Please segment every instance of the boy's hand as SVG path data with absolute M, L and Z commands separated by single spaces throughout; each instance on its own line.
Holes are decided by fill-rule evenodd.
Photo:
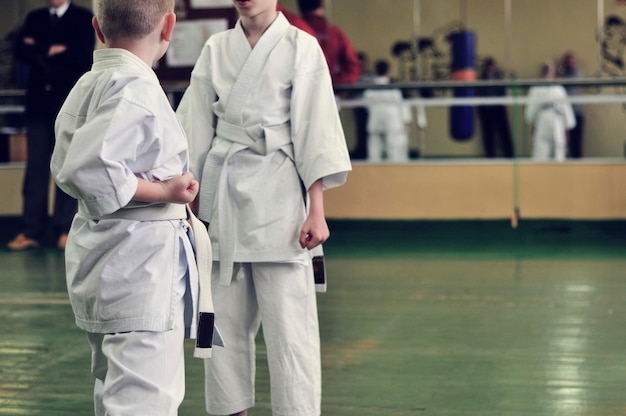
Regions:
M 49 57 L 65 52 L 67 49 L 66 45 L 56 44 L 55 45 L 51 45 L 48 51 L 48 55 Z
M 189 171 L 180 176 L 171 178 L 167 180 L 160 182 L 162 184 L 164 192 L 164 201 L 167 202 L 187 204 L 194 200 L 199 190 L 199 183 Z
M 310 203 L 309 214 L 303 225 L 300 235 L 299 242 L 302 248 L 312 249 L 326 241 L 330 235 L 329 229 L 325 219 L 323 203 L 323 179 L 318 179 L 309 188 Z
M 310 250 L 326 241 L 330 235 L 329 229 L 325 219 L 323 216 L 309 215 L 304 224 L 301 231 L 299 241 L 302 248 L 306 248 Z

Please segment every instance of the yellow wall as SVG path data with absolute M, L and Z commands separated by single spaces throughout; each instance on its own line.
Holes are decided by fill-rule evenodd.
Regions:
M 529 162 L 520 162 L 515 173 L 514 165 L 508 162 L 469 161 L 456 163 L 442 162 L 422 162 L 404 165 L 383 165 L 355 163 L 345 186 L 325 191 L 325 205 L 327 217 L 341 219 L 499 219 L 512 217 L 514 203 L 514 177 L 517 177 L 518 203 L 522 218 L 608 219 L 626 219 L 626 164 L 616 161 L 556 163 L 549 164 Z M 23 177 L 23 164 L 17 163 L 0 167 L 0 185 L 3 195 L 0 205 L 0 215 L 17 216 L 21 214 L 21 188 Z
M 520 162 L 517 168 L 510 162 L 492 162 L 468 161 L 455 163 L 443 162 L 423 162 L 407 165 L 355 164 L 346 184 L 340 188 L 330 190 L 325 193 L 326 214 L 329 218 L 372 219 L 492 219 L 511 218 L 516 202 L 523 218 L 612 219 L 626 219 L 626 186 L 623 181 L 626 176 L 626 165 L 620 161 L 591 163 L 546 163 Z
M 22 164 L 7 164 L 5 165 L 0 165 L 0 189 L 2 189 L 2 199 L 0 203 L 0 215 L 21 215 L 22 209 L 22 193 L 21 193 L 24 171 Z
M 7 164 L 0 164 L 0 188 L 2 191 L 2 199 L 0 202 L 0 216 L 20 216 L 22 212 L 22 186 L 24 175 L 24 163 L 11 163 Z M 53 201 L 52 196 L 54 192 L 54 184 L 51 179 L 50 184 L 50 193 L 51 197 L 49 203 L 49 212 L 53 213 Z

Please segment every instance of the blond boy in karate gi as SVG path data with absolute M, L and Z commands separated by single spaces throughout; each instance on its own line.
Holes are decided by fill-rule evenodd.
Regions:
M 213 359 L 205 361 L 207 412 L 220 415 L 243 415 L 255 404 L 255 335 L 262 324 L 270 371 L 272 414 L 276 416 L 318 416 L 321 408 L 321 379 L 320 346 L 315 289 L 311 253 L 330 236 L 324 213 L 323 190 L 343 184 L 351 167 L 346 144 L 335 101 L 329 69 L 317 39 L 291 25 L 282 13 L 276 11 L 276 0 L 233 0 L 240 17 L 233 29 L 213 35 L 206 43 L 192 73 L 190 84 L 177 111 L 189 139 L 191 170 L 200 181 L 198 217 L 207 223 L 215 260 L 212 286 L 216 322 L 227 343 L 226 347 L 213 351 Z
M 408 133 L 412 119 L 410 108 L 403 104 L 402 90 L 397 88 L 387 89 L 369 89 L 364 91 L 363 98 L 374 101 L 367 107 L 368 113 L 367 127 L 368 135 L 368 160 L 374 162 L 387 161 L 397 163 L 408 162 L 409 146 Z M 372 83 L 380 85 L 391 85 L 389 74 L 390 64 L 385 60 L 378 60 L 375 65 L 376 75 Z
M 174 0 L 97 0 L 93 25 L 99 38 L 106 47 L 95 51 L 93 67 L 77 83 L 67 98 L 56 120 L 56 142 L 50 169 L 58 186 L 78 200 L 79 210 L 72 223 L 65 254 L 68 291 L 78 327 L 87 331 L 92 353 L 92 372 L 95 378 L 94 399 L 95 415 L 175 415 L 185 393 L 183 340 L 187 326 L 191 337 L 195 337 L 198 290 L 198 276 L 185 204 L 194 200 L 200 185 L 187 170 L 188 154 L 186 137 L 151 66 L 165 54 L 175 25 Z
M 531 133 L 533 137 L 533 147 L 532 158 L 539 161 L 555 160 L 561 162 L 566 159 L 567 143 L 569 131 L 576 126 L 576 120 L 571 103 L 567 101 L 568 95 L 563 85 L 540 85 L 532 86 L 528 92 L 529 103 L 525 109 L 525 119 L 531 126 Z M 546 79 L 555 79 L 555 66 L 549 61 L 541 65 L 540 76 Z

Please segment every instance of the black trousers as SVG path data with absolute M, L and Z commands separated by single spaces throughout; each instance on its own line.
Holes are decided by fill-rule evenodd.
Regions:
M 497 157 L 499 147 L 503 157 L 509 158 L 513 158 L 513 148 L 512 139 L 507 112 L 505 107 L 501 105 L 495 105 L 493 106 L 478 106 L 477 109 L 482 131 L 483 144 L 485 156 L 489 158 Z
M 576 125 L 573 129 L 569 131 L 568 152 L 568 158 L 581 158 L 583 153 L 583 143 L 584 117 L 582 114 L 576 114 L 575 117 L 576 121 Z
M 23 231 L 26 236 L 38 240 L 43 239 L 47 231 L 49 224 L 48 206 L 50 183 L 50 161 L 55 142 L 54 127 L 54 118 L 50 116 L 42 116 L 26 121 L 27 137 L 27 159 L 26 170 L 22 189 L 23 201 Z M 76 200 L 63 192 L 55 186 L 54 214 L 52 223 L 57 236 L 68 232 L 77 209 Z
M 368 135 L 367 130 L 368 112 L 365 107 L 355 107 L 353 111 L 355 122 L 355 128 L 356 144 L 350 153 L 351 159 L 355 160 L 358 159 L 367 159 L 368 155 L 367 148 L 367 141 Z

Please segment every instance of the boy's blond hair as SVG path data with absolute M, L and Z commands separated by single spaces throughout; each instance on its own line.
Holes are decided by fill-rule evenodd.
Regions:
M 96 0 L 96 15 L 101 30 L 106 39 L 113 40 L 125 38 L 135 39 L 139 39 L 149 34 L 157 27 L 164 15 L 173 12 L 175 0 Z

